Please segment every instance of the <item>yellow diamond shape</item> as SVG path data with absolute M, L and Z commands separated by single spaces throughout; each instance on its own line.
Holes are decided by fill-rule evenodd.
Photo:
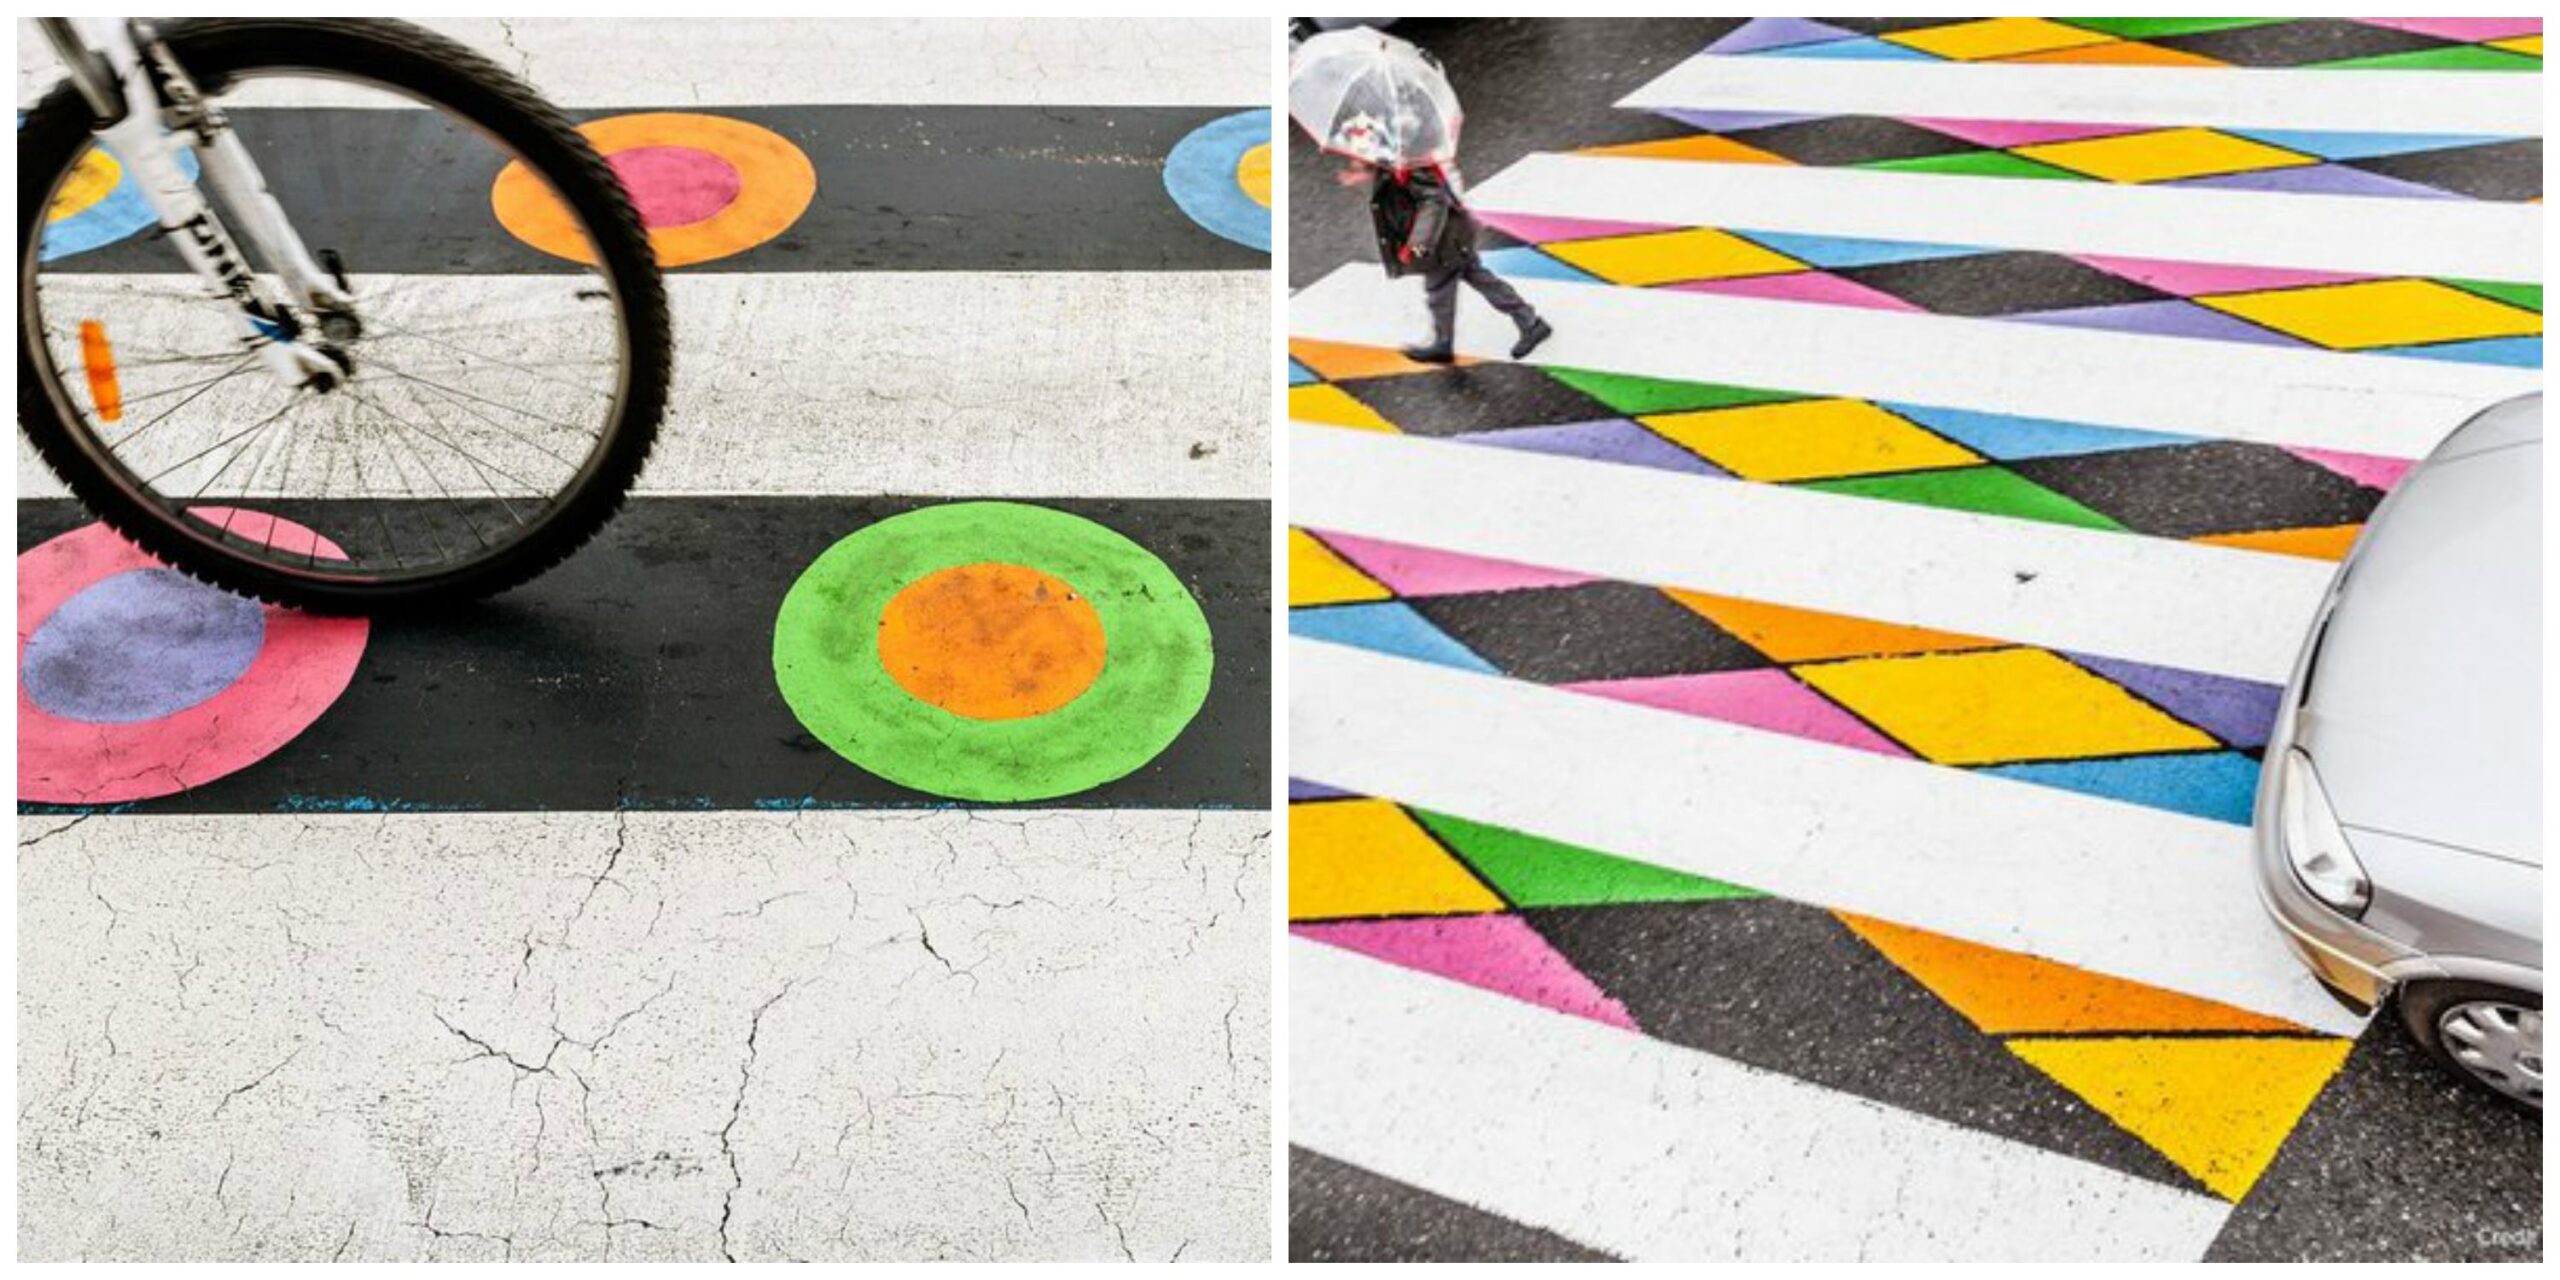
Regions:
M 2326 286 L 2202 297 L 2198 303 L 2331 348 L 2357 349 L 2540 334 L 2540 315 L 2428 280 L 2390 279 Z
M 2149 132 L 2018 147 L 2014 154 L 2113 182 L 2143 183 L 2318 164 L 2317 158 L 2204 128 L 2177 128 Z
M 1385 800 L 1329 800 L 1293 805 L 1289 812 L 1289 917 L 1292 921 L 1367 917 L 1459 914 L 1500 911 L 1504 904 L 1399 807 Z
M 1547 253 L 1613 283 L 1641 286 L 1693 280 L 1767 275 L 1804 270 L 1802 263 L 1737 236 L 1714 228 L 1692 228 L 1683 230 L 1591 239 L 1542 246 Z
M 1949 59 L 1972 61 L 2110 42 L 2117 38 L 2104 33 L 2075 28 L 2040 18 L 1996 18 L 1885 34 L 1884 40 Z
M 1292 421 L 1314 423 L 1377 432 L 1396 433 L 1397 429 L 1373 409 L 1334 386 L 1327 384 L 1312 384 L 1289 388 L 1289 414 Z
M 2111 683 L 2046 651 L 2021 648 L 1998 651 L 1859 660 L 1792 668 L 1795 675 L 1934 762 L 1953 765 L 1976 765 L 2212 748 L 2218 744 L 2209 735 L 2176 720 Z
M 1289 608 L 1391 599 L 1392 593 L 1304 530 L 1291 528 L 1288 535 L 1288 604 Z
M 1639 419 L 1648 427 L 1748 480 L 1787 481 L 1970 465 L 1983 461 L 1978 455 L 1867 402 L 1848 398 L 1792 402 L 1651 416 Z

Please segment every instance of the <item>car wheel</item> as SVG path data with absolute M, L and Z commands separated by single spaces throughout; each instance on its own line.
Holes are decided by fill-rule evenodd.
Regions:
M 2515 1104 L 2541 1109 L 2543 1080 L 2541 996 L 2481 983 L 2437 982 L 2413 986 L 2400 992 L 2398 1003 L 2401 1020 L 2413 1038 L 2457 1074 Z

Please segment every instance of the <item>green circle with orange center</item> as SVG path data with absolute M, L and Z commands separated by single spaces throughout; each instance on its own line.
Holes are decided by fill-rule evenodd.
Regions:
M 774 660 L 778 688 L 803 727 L 849 762 L 900 785 L 946 797 L 983 802 L 1032 801 L 1086 791 L 1139 769 L 1168 747 L 1204 704 L 1214 665 L 1211 633 L 1199 605 L 1172 570 L 1146 549 L 1096 522 L 1043 507 L 1001 501 L 935 506 L 884 520 L 845 537 L 814 560 L 786 595 L 775 623 Z

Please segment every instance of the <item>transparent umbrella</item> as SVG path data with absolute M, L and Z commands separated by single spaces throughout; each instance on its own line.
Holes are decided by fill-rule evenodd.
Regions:
M 1462 114 L 1457 98 L 1436 61 L 1414 45 L 1369 27 L 1319 33 L 1300 44 L 1292 53 L 1289 104 L 1291 117 L 1324 150 L 1386 167 L 1409 168 L 1449 164 L 1455 159 Z

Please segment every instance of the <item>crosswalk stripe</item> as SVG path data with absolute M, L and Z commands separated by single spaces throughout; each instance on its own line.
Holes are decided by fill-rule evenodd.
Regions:
M 1530 360 L 1535 364 L 2057 419 L 2079 423 L 2404 457 L 2419 457 L 2478 409 L 2540 387 L 2539 369 L 2493 368 L 2382 356 L 2274 349 L 2253 345 L 1690 293 L 1523 279 L 1516 286 L 1554 324 L 1555 334 Z M 1389 281 L 1373 268 L 1346 265 L 1293 296 L 1292 336 L 1388 347 L 1412 341 L 1425 321 L 1418 280 Z M 1462 306 L 1457 347 L 1471 357 L 1504 358 L 1515 336 L 1497 314 Z
M 1537 216 L 1784 232 L 1928 244 L 1944 244 L 2368 274 L 2536 281 L 2541 278 L 2541 210 L 2530 204 L 2451 200 L 2393 200 L 2354 196 L 2097 183 L 2019 181 L 2015 178 L 1795 166 L 1683 163 L 1622 156 L 1541 153 L 1528 157 L 1475 187 L 1471 197 L 1482 209 Z
M 676 273 L 667 282 L 680 357 L 659 443 L 637 491 L 664 495 L 897 493 L 959 497 L 1267 498 L 1269 489 L 1267 276 L 1244 272 Z M 18 478 L 21 497 L 60 497 L 65 490 L 20 439 Z M 477 277 L 413 276 L 379 281 L 405 298 L 436 289 L 479 289 Z M 504 357 L 537 366 L 546 354 L 518 343 Z M 1090 448 L 1091 432 L 1105 428 L 1113 447 Z
M 1632 1259 L 1966 1258 L 2199 1258 L 2229 1212 L 2220 1202 L 2051 1153 L 1302 940 L 1291 942 L 1292 1140 L 1314 1151 Z
M 2431 71 L 2056 66 L 1729 57 L 1697 54 L 1620 100 L 1619 107 L 1808 114 L 1918 116 L 1954 119 L 2393 133 L 2540 136 L 2542 125 L 2539 77 Z
M 2283 682 L 2334 568 L 2325 562 L 1766 485 L 1748 484 L 1456 443 L 1293 424 L 1290 436 L 1292 519 L 1311 527 L 1564 570 L 2273 683 Z
M 2208 999 L 2325 1030 L 2351 1033 L 2358 1023 L 2319 992 L 2267 923 L 2255 894 L 2248 832 L 2230 825 L 1683 716 L 1316 642 L 1292 640 L 1291 772 L 1320 783 L 1454 813 L 1831 908 L 1850 911 Z

